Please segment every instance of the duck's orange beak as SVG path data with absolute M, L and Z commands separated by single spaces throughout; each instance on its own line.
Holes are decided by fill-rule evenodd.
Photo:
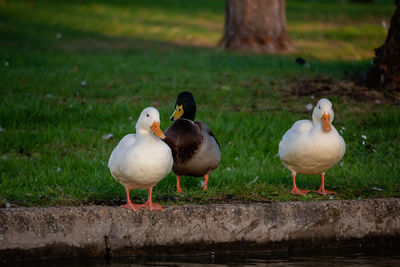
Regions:
M 155 135 L 161 139 L 165 139 L 166 137 L 163 133 L 161 129 L 160 128 L 160 123 L 158 123 L 155 121 L 154 121 L 151 127 L 152 130 Z
M 330 116 L 330 114 L 328 114 L 324 113 L 321 118 L 322 126 L 323 130 L 326 132 L 327 132 L 331 131 Z

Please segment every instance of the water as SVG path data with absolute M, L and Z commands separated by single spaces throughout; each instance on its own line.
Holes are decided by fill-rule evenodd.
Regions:
M 214 252 L 197 255 L 185 256 L 145 256 L 112 258 L 107 260 L 102 258 L 87 259 L 79 258 L 64 260 L 41 261 L 9 265 L 10 266 L 38 266 L 42 267 L 53 266 L 59 266 L 63 267 L 72 266 L 108 266 L 112 267 L 143 266 L 400 266 L 400 248 L 394 247 L 376 247 L 372 248 L 353 248 L 310 250 L 280 251 L 263 250 L 251 251 Z

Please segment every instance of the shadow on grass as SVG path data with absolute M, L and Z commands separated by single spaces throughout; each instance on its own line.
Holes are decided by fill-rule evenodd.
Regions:
M 123 59 L 135 56 L 142 59 L 141 64 L 154 64 L 154 61 L 163 62 L 181 62 L 172 67 L 175 71 L 210 72 L 228 76 L 244 72 L 255 75 L 264 75 L 274 79 L 296 80 L 297 76 L 333 75 L 338 78 L 350 80 L 369 69 L 369 60 L 324 60 L 305 57 L 307 64 L 303 65 L 296 64 L 296 58 L 305 56 L 297 53 L 286 55 L 262 55 L 227 52 L 219 48 L 196 45 L 196 42 L 185 44 L 174 39 L 168 40 L 144 32 L 140 34 L 126 33 L 112 33 L 109 29 L 102 32 L 101 27 L 107 26 L 105 22 L 114 23 L 115 18 L 133 22 L 125 23 L 123 27 L 129 27 L 136 24 L 144 24 L 152 28 L 162 27 L 171 28 L 180 26 L 194 32 L 200 31 L 198 25 L 186 17 L 177 21 L 167 20 L 168 16 L 183 14 L 189 16 L 206 13 L 212 16 L 223 17 L 224 1 L 205 1 L 188 4 L 184 1 L 140 1 L 130 2 L 121 0 L 115 1 L 91 1 L 34 1 L 21 1 L 19 5 L 32 10 L 23 12 L 18 10 L 18 4 L 2 15 L 0 29 L 2 35 L 0 60 L 12 61 L 16 55 L 23 59 L 24 67 L 36 67 L 38 61 L 51 62 L 55 55 L 65 58 L 72 54 L 79 56 L 90 56 L 93 62 L 96 56 L 100 60 L 105 57 L 118 56 Z M 305 5 L 305 1 L 298 0 L 288 4 L 288 17 L 297 17 L 314 21 L 321 20 L 320 15 L 329 11 L 333 3 L 325 2 L 313 5 L 321 10 L 321 14 L 315 16 Z M 354 7 L 358 4 L 341 5 L 332 13 L 337 15 L 344 10 L 349 10 L 346 14 L 355 15 Z M 346 33 L 338 37 L 350 41 L 361 36 L 360 33 Z M 360 5 L 362 12 L 358 15 L 361 20 L 371 10 L 370 5 Z M 313 39 L 318 32 L 301 32 L 302 38 Z M 302 91 L 299 95 L 318 94 L 319 87 L 309 93 Z M 293 19 L 290 23 L 305 22 L 301 19 Z M 329 39 L 335 38 L 335 33 L 329 33 Z M 387 9 L 388 3 L 384 3 L 382 10 Z M 326 90 L 326 83 L 321 88 Z M 156 15 L 150 16 L 151 11 Z M 115 17 L 120 13 L 120 17 Z
M 26 23 L 22 21 L 14 21 L 11 17 L 5 16 L 2 21 L 6 24 L 13 24 L 14 26 L 2 30 L 2 40 L 0 47 L 4 48 L 0 54 L 0 59 L 11 61 L 16 54 L 32 52 L 42 54 L 44 59 L 55 54 L 60 55 L 78 54 L 106 56 L 114 54 L 125 55 L 138 55 L 144 56 L 150 54 L 161 59 L 169 54 L 175 60 L 180 61 L 182 56 L 192 56 L 195 61 L 199 55 L 209 59 L 211 68 L 223 71 L 224 67 L 231 71 L 254 70 L 261 73 L 273 69 L 274 73 L 280 70 L 283 74 L 304 75 L 325 73 L 345 77 L 345 74 L 365 71 L 368 67 L 368 61 L 325 60 L 311 59 L 305 58 L 310 64 L 306 66 L 302 66 L 296 63 L 296 58 L 302 55 L 295 53 L 287 55 L 264 55 L 228 52 L 218 47 L 208 47 L 193 45 L 187 45 L 166 41 L 154 40 L 132 37 L 111 36 L 69 27 L 39 23 Z M 62 35 L 57 38 L 58 34 Z

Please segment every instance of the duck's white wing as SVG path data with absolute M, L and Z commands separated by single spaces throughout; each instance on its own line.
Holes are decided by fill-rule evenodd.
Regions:
M 298 145 L 301 144 L 301 140 L 303 135 L 309 131 L 313 127 L 313 123 L 309 120 L 300 120 L 296 122 L 295 122 L 291 128 L 285 133 L 280 143 L 279 144 L 279 157 L 283 160 L 286 154 L 294 149 L 298 149 Z
M 125 153 L 130 146 L 136 141 L 136 134 L 129 134 L 124 137 L 123 137 L 119 143 L 115 148 L 111 154 L 110 158 L 109 159 L 108 166 L 115 179 L 115 175 L 118 175 L 120 166 L 119 167 L 118 163 L 122 162 L 121 159 L 125 154 Z

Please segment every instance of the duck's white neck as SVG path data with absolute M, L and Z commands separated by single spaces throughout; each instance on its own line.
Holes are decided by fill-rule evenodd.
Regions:
M 321 124 L 321 119 L 319 118 L 318 117 L 314 112 L 312 115 L 312 120 L 314 125 L 316 126 Z
M 325 135 L 330 135 L 334 133 L 335 133 L 334 128 L 334 127 L 331 123 L 331 130 L 327 131 L 324 131 L 322 122 L 320 121 L 313 121 L 313 130 L 312 130 L 315 135 L 315 133 Z
M 137 128 L 136 130 L 136 134 L 141 137 L 150 136 L 151 136 L 151 131 L 143 128 Z
M 321 124 L 323 124 L 320 122 L 322 121 L 315 118 L 313 118 L 313 125 L 316 126 L 320 126 L 322 128 Z

